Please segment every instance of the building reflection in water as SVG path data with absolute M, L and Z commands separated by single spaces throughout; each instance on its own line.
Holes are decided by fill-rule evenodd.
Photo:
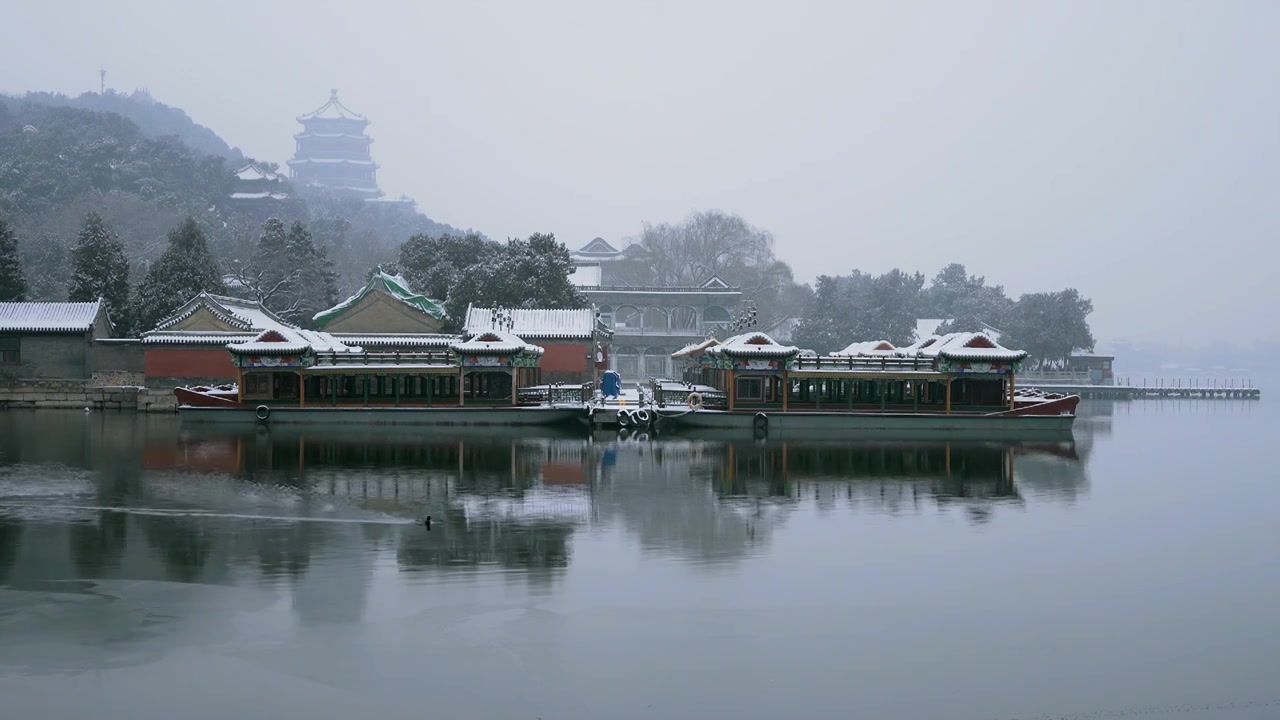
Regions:
M 899 515 L 959 509 L 975 522 L 998 521 L 1001 506 L 1020 506 L 1032 498 L 1068 503 L 1088 488 L 1084 467 L 1075 444 L 1037 444 L 918 442 L 770 442 L 685 438 L 636 442 L 605 436 L 528 437 L 497 431 L 439 434 L 410 429 L 364 428 L 319 432 L 281 427 L 235 430 L 148 422 L 142 431 L 89 422 L 70 441 L 74 468 L 51 461 L 59 455 L 43 434 L 1 444 L 0 474 L 20 467 L 29 484 L 9 482 L 0 494 L 0 581 L 17 584 L 73 578 L 166 580 L 186 583 L 241 584 L 249 569 L 259 585 L 290 588 L 298 621 L 312 623 L 350 622 L 362 617 L 378 563 L 390 562 L 407 578 L 443 573 L 480 573 L 537 588 L 552 588 L 570 564 L 573 535 L 582 527 L 617 528 L 635 540 L 646 555 L 714 566 L 766 551 L 772 538 L 803 510 L 865 512 Z

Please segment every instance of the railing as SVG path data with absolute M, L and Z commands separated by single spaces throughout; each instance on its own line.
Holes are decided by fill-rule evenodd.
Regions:
M 891 357 L 839 357 L 826 356 L 822 357 L 798 357 L 794 359 L 793 370 L 833 370 L 898 371 L 933 371 L 932 359 L 915 357 L 911 358 Z
M 701 396 L 703 409 L 723 410 L 728 410 L 728 398 L 727 393 L 717 390 L 709 390 L 690 387 L 665 386 L 660 383 L 654 382 L 651 388 L 651 395 L 660 407 L 676 406 L 681 407 L 687 407 L 690 395 L 696 393 Z
M 399 352 L 362 352 L 358 353 L 329 351 L 316 351 L 316 367 L 355 365 L 385 365 L 390 366 L 411 364 L 422 365 L 438 365 L 445 366 L 456 365 L 456 358 L 451 352 L 443 351 Z
M 1089 371 L 1036 370 L 1024 372 L 1019 377 L 1019 382 L 1032 382 L 1074 384 L 1091 384 L 1092 382 Z
M 517 404 L 526 405 L 570 404 L 587 402 L 592 396 L 594 389 L 594 383 L 587 383 L 579 385 L 563 384 L 526 387 L 517 390 Z

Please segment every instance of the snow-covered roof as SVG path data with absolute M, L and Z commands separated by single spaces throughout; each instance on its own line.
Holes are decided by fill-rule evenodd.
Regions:
M 296 158 L 286 161 L 291 166 L 309 164 L 313 163 L 318 164 L 346 164 L 362 166 L 373 166 L 377 164 L 371 160 L 360 160 L 344 158 L 312 158 Z
M 792 346 L 785 346 L 778 343 L 765 333 L 759 332 L 751 332 L 730 337 L 718 345 L 709 348 L 705 351 L 710 355 L 722 355 L 733 358 L 775 358 L 792 357 L 799 353 L 799 348 Z
M 346 345 L 351 345 L 369 348 L 376 347 L 403 347 L 407 348 L 446 349 L 461 339 L 459 335 L 439 334 L 381 334 L 377 335 L 346 333 L 333 333 L 332 337 Z
M 246 342 L 234 342 L 226 344 L 229 351 L 236 354 L 277 355 L 302 353 L 308 351 L 361 353 L 362 348 L 345 344 L 330 333 L 289 328 L 264 330 Z
M 595 264 L 576 266 L 569 276 L 570 283 L 576 287 L 600 287 L 602 276 L 602 269 L 600 265 Z
M 915 337 L 917 341 L 923 340 L 938 334 L 938 330 L 942 325 L 951 321 L 951 319 L 916 319 Z M 979 321 L 980 329 L 993 339 L 998 341 L 1001 336 L 1001 331 L 994 327 L 984 322 Z
M 929 318 L 929 319 L 916 319 L 915 338 L 918 341 L 937 334 L 937 331 L 940 326 L 949 321 L 946 319 Z
M 469 307 L 462 334 L 470 336 L 491 330 L 499 330 L 511 333 L 522 338 L 535 339 L 590 339 L 597 333 L 597 322 L 594 311 L 590 308 L 578 309 L 516 309 Z
M 251 341 L 257 335 L 253 333 L 217 332 L 195 331 L 153 331 L 143 335 L 141 340 L 144 345 L 209 345 L 224 346 L 230 343 L 239 343 Z
M 896 349 L 890 342 L 881 340 L 882 341 L 873 341 L 855 342 L 836 352 L 832 353 L 833 356 L 848 357 L 886 357 L 895 355 Z
M 596 237 L 574 253 L 580 255 L 612 256 L 620 254 L 620 251 L 602 238 Z
M 541 347 L 527 343 L 519 337 L 511 333 L 497 330 L 486 330 L 465 341 L 452 343 L 450 347 L 456 352 L 463 355 L 490 355 L 521 354 L 541 356 L 545 350 Z
M 236 178 L 241 181 L 257 181 L 264 180 L 272 182 L 280 182 L 284 179 L 279 175 L 268 170 L 254 163 L 249 163 L 235 171 Z
M 712 347 L 718 345 L 719 341 L 714 338 L 709 338 L 705 340 L 687 345 L 681 348 L 672 354 L 671 358 L 681 358 L 701 353 Z
M 93 302 L 10 302 L 0 303 L 0 331 L 11 332 L 89 332 L 93 327 L 104 302 L 100 299 Z
M 1027 352 L 1007 349 L 1000 345 L 985 332 L 963 332 L 925 338 L 905 348 L 900 348 L 897 354 L 906 357 L 941 358 L 953 360 L 972 361 L 1017 361 L 1027 357 Z
M 295 326 L 277 316 L 258 302 L 244 299 L 202 292 L 189 300 L 162 321 L 149 333 L 144 334 L 144 338 L 152 332 L 163 331 L 182 322 L 203 308 L 237 330 L 245 332 L 258 332 L 270 329 L 294 328 Z
M 392 275 L 384 271 L 379 267 L 369 281 L 360 291 L 333 307 L 316 314 L 313 319 L 322 329 L 359 303 L 372 292 L 382 292 L 416 310 L 437 320 L 443 320 L 446 315 L 444 307 L 438 302 L 414 292 L 407 281 L 400 275 Z
M 339 101 L 337 90 L 332 88 L 329 100 L 319 108 L 309 113 L 302 115 L 297 118 L 299 122 L 311 119 L 352 120 L 368 123 L 367 118 L 352 111 Z

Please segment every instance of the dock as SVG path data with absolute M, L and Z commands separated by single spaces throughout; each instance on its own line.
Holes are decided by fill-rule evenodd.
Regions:
M 1257 400 L 1261 398 L 1261 390 L 1256 387 L 1248 387 L 1225 385 L 1200 386 L 1175 384 L 1171 385 L 1116 385 L 1058 384 L 1029 382 L 1026 386 L 1046 392 L 1078 395 L 1085 399 L 1111 399 L 1118 400 L 1186 398 L 1195 399 L 1236 399 Z

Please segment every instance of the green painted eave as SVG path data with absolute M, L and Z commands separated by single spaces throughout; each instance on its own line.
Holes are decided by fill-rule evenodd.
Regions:
M 416 294 L 386 273 L 379 271 L 371 278 L 370 282 L 355 295 L 334 307 L 316 314 L 313 319 L 319 329 L 323 329 L 361 303 L 372 292 L 380 290 L 400 301 L 437 320 L 443 321 L 446 317 L 445 309 L 440 303 L 424 296 Z

